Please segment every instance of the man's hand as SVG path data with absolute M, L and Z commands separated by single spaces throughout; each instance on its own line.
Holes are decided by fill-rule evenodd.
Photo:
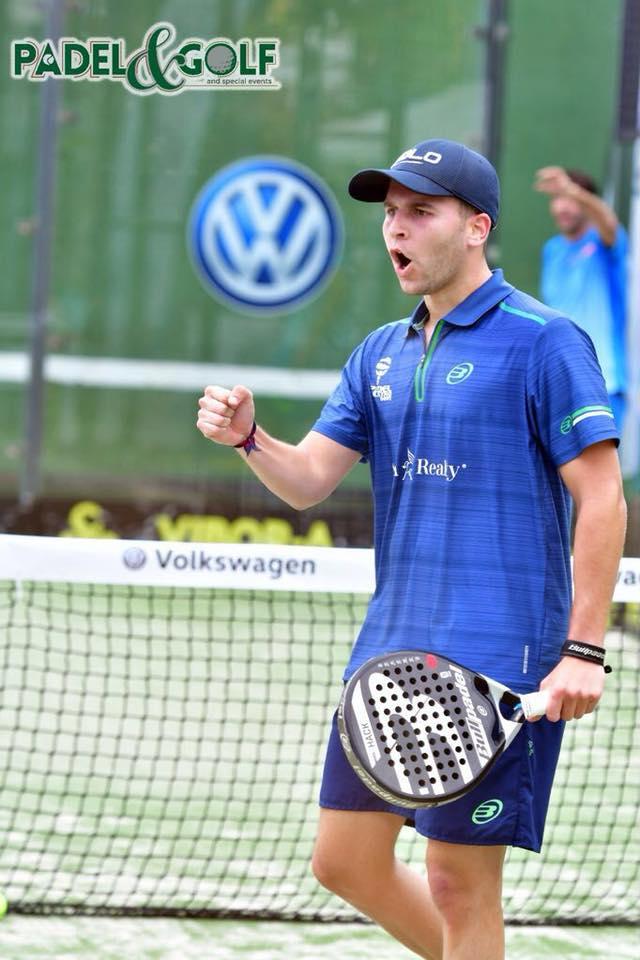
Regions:
M 251 431 L 255 415 L 253 396 L 250 390 L 238 384 L 231 390 L 218 386 L 206 386 L 203 396 L 199 400 L 199 409 L 197 421 L 197 427 L 206 438 L 221 444 L 232 446 L 242 443 Z
M 579 719 L 595 709 L 603 693 L 605 676 L 603 667 L 598 664 L 574 657 L 564 656 L 557 665 L 540 684 L 540 689 L 549 691 L 550 698 L 546 713 L 547 718 L 552 721 Z
M 576 184 L 569 177 L 564 168 L 557 166 L 548 166 L 540 169 L 535 173 L 534 189 L 540 192 L 553 196 L 570 196 L 575 193 Z

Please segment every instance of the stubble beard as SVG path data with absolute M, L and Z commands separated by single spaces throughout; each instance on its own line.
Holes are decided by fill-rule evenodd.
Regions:
M 457 278 L 463 268 L 463 248 L 460 244 L 456 243 L 455 238 L 432 256 L 431 262 L 425 270 L 425 274 L 420 280 L 414 281 L 415 288 L 403 292 L 424 296 L 436 294 L 450 286 Z

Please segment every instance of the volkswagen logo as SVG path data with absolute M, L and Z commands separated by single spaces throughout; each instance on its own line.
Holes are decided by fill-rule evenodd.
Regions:
M 327 186 L 308 169 L 286 158 L 253 156 L 223 168 L 203 187 L 192 208 L 188 232 L 190 249 L 197 270 L 209 291 L 225 304 L 259 313 L 292 310 L 317 295 L 334 271 L 342 246 L 342 220 L 334 198 Z
M 128 569 L 135 570 L 141 569 L 145 564 L 147 559 L 146 554 L 143 549 L 136 547 L 130 547 L 125 550 L 123 554 L 123 562 Z

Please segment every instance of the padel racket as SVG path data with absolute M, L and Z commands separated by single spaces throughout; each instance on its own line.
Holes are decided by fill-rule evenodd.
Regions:
M 505 686 L 444 657 L 431 653 L 408 650 L 369 660 L 354 673 L 345 686 L 338 710 L 338 726 L 345 753 L 355 772 L 376 795 L 394 804 L 411 808 L 427 807 L 452 801 L 474 788 L 523 727 L 524 719 L 545 714 L 548 698 L 545 690 L 519 696 Z

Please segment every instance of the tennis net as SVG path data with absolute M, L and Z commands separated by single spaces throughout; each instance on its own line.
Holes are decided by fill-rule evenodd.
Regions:
M 0 787 L 0 885 L 15 912 L 354 920 L 355 912 L 318 886 L 308 866 L 315 831 L 317 794 L 328 727 L 339 694 L 341 673 L 370 595 L 374 579 L 372 551 L 264 546 L 89 540 L 0 536 L 0 729 L 4 770 Z M 505 916 L 513 923 L 634 923 L 639 919 L 640 841 L 637 827 L 640 772 L 638 763 L 639 713 L 640 560 L 623 560 L 607 640 L 612 672 L 598 713 L 568 726 L 549 817 L 543 855 L 511 851 L 505 874 Z M 423 842 L 408 828 L 402 830 L 399 854 L 422 871 Z

